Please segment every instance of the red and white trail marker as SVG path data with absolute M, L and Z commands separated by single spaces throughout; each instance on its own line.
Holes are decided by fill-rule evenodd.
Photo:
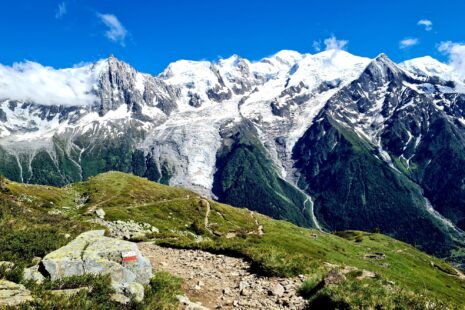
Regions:
M 129 262 L 136 261 L 137 259 L 137 254 L 133 251 L 129 251 L 127 252 L 123 252 L 122 254 L 122 258 L 123 262 Z

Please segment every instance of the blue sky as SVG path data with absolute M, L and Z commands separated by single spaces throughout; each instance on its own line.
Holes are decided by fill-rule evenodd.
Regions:
M 118 0 L 68 0 L 62 1 L 42 0 L 1 0 L 0 5 L 0 63 L 7 65 L 26 60 L 34 61 L 57 68 L 68 67 L 81 62 L 94 61 L 112 54 L 130 63 L 139 70 L 155 74 L 161 72 L 169 63 L 178 59 L 211 60 L 236 54 L 254 60 L 267 56 L 283 49 L 314 53 L 316 47 L 324 49 L 324 39 L 334 36 L 337 44 L 347 40 L 344 48 L 356 55 L 374 57 L 383 51 L 396 62 L 415 57 L 429 55 L 446 62 L 448 56 L 437 50 L 440 42 L 449 41 L 457 43 L 465 41 L 465 1 L 457 0 L 425 1 L 376 1 L 372 0 L 332 1 L 289 0 L 285 1 L 267 0 L 237 0 L 233 1 L 213 0 L 168 0 L 164 1 Z M 400 42 L 406 39 L 411 46 L 402 47 Z M 417 24 L 421 20 L 427 20 L 422 24 Z

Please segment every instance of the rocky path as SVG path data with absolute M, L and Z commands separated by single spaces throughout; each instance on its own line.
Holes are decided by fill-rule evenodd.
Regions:
M 219 255 L 211 254 L 207 252 L 195 250 L 186 250 L 163 248 L 150 243 L 139 243 L 139 248 L 145 257 L 149 258 L 155 271 L 165 271 L 184 279 L 184 291 L 189 299 L 211 309 L 304 309 L 304 300 L 295 293 L 302 282 L 302 278 L 276 278 L 260 277 L 248 271 L 251 265 L 242 259 Z

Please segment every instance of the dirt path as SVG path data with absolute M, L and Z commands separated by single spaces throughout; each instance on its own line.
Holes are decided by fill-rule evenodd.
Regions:
M 97 208 L 115 198 L 115 196 L 111 196 L 110 198 L 106 199 L 95 204 L 91 206 L 87 209 L 86 214 L 92 214 Z
M 304 309 L 304 300 L 296 295 L 296 291 L 302 282 L 302 278 L 275 278 L 259 277 L 249 271 L 250 264 L 241 259 L 194 250 L 184 250 L 164 248 L 148 243 L 139 243 L 139 248 L 146 257 L 150 259 L 155 271 L 166 271 L 185 280 L 183 288 L 188 298 L 192 301 L 198 302 L 211 309 Z
M 253 219 L 256 226 L 257 226 L 257 230 L 256 234 L 259 236 L 263 236 L 264 232 L 263 231 L 263 226 L 260 224 L 255 216 L 253 211 L 250 211 L 250 214 Z
M 204 224 L 205 228 L 208 232 L 212 233 L 211 229 L 209 227 L 209 216 L 211 209 L 211 207 L 209 201 L 206 199 L 201 199 L 201 205 L 205 207 L 206 209 L 204 220 Z

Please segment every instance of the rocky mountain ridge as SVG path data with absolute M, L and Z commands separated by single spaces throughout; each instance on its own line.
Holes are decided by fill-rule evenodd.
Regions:
M 380 230 L 403 240 L 419 245 L 430 253 L 461 260 L 465 222 L 465 210 L 461 207 L 465 196 L 464 179 L 465 120 L 462 107 L 465 100 L 465 84 L 450 67 L 427 57 L 396 64 L 383 54 L 373 59 L 354 56 L 342 50 L 328 50 L 314 55 L 283 51 L 253 63 L 236 55 L 216 62 L 183 60 L 173 63 L 157 77 L 140 73 L 130 66 L 113 57 L 83 67 L 53 71 L 53 78 L 66 81 L 71 90 L 83 93 L 65 102 L 66 95 L 46 96 L 4 97 L 0 104 L 0 173 L 19 182 L 61 185 L 86 179 L 103 171 L 114 170 L 129 172 L 163 183 L 191 188 L 207 196 L 305 226 L 330 230 L 349 229 Z M 10 79 L 2 72 L 7 86 L 22 79 Z M 86 98 L 81 105 L 76 98 Z M 56 104 L 57 97 L 64 104 Z

